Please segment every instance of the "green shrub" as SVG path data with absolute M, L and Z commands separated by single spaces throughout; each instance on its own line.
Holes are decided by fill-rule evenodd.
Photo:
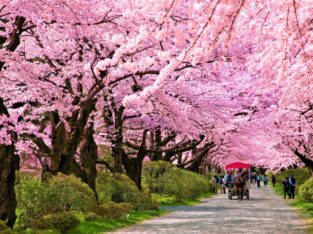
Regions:
M 6 227 L 6 222 L 5 222 L 1 220 L 0 221 L 0 233 L 3 234 L 12 234 L 14 233 L 7 225 Z
M 99 172 L 97 178 L 97 191 L 100 204 L 106 203 L 112 201 L 117 203 L 124 202 L 129 203 L 137 210 L 147 210 L 157 208 L 157 206 L 151 199 L 148 193 L 139 190 L 135 184 L 130 178 L 123 174 L 119 174 L 117 173 L 113 174 L 108 172 Z
M 100 205 L 96 208 L 96 214 L 99 216 L 106 218 L 119 218 L 127 216 L 128 214 L 132 212 L 134 208 L 133 207 L 131 204 L 123 202 L 119 203 L 111 202 L 107 202 L 107 203 Z
M 145 180 L 150 192 L 157 193 L 173 195 L 175 196 L 177 201 L 180 201 L 184 199 L 195 199 L 201 194 L 209 192 L 211 190 L 211 186 L 208 180 L 198 174 L 185 170 L 177 168 L 176 166 L 164 161 L 158 161 L 156 162 L 152 162 L 144 166 L 143 173 Z
M 98 218 L 97 214 L 94 212 L 90 212 L 86 214 L 85 213 L 84 217 L 86 221 L 90 221 L 95 220 Z
M 313 202 L 313 178 L 308 179 L 305 183 L 300 186 L 299 190 L 299 194 L 301 199 L 307 202 Z
M 57 174 L 59 175 L 51 178 L 48 183 L 50 188 L 51 193 L 48 194 L 50 199 L 51 199 L 51 203 L 57 203 L 53 206 L 59 206 L 55 210 L 68 211 L 72 210 L 75 211 L 81 211 L 85 212 L 94 210 L 96 203 L 95 195 L 91 188 L 85 183 L 84 183 L 76 177 L 72 175 L 66 176 L 61 174 Z M 57 202 L 53 202 L 53 198 L 57 198 Z
M 62 213 L 58 213 L 46 215 L 38 219 L 34 220 L 33 219 L 32 227 L 36 228 L 37 229 L 53 229 L 57 230 L 62 233 L 66 233 L 68 231 L 77 227 L 80 221 L 79 220 L 73 213 L 74 212 L 64 212 Z
M 86 212 L 94 210 L 96 204 L 96 200 L 93 191 L 84 183 L 74 176 L 67 176 L 60 174 L 56 176 L 52 177 L 43 183 L 38 179 L 34 177 L 26 175 L 20 176 L 16 188 L 18 207 L 20 211 L 19 223 L 23 227 L 30 227 L 33 219 L 39 218 L 49 214 L 60 213 L 68 211 L 81 211 Z

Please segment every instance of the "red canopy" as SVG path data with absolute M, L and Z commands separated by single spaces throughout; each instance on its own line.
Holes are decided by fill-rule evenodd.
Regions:
M 233 162 L 235 163 L 228 164 L 225 166 L 226 170 L 233 169 L 241 168 L 242 169 L 250 169 L 251 165 L 245 163 L 239 162 Z

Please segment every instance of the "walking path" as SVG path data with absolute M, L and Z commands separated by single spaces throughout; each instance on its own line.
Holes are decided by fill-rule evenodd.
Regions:
M 135 225 L 128 228 L 119 230 L 113 233 L 136 233 L 140 234 L 149 233 L 164 233 L 168 234 L 173 233 L 177 234 L 202 233 L 247 233 L 292 234 L 290 233 L 299 234 L 306 233 L 305 227 L 305 223 L 292 208 L 288 206 L 284 200 L 276 195 L 270 187 L 265 187 L 257 188 L 253 185 L 250 194 L 250 200 L 245 200 L 239 201 L 235 198 L 234 200 L 228 200 L 226 195 L 216 195 L 216 197 L 204 199 L 202 203 L 196 206 L 165 207 L 165 209 L 172 211 L 170 214 L 146 221 L 140 224 Z

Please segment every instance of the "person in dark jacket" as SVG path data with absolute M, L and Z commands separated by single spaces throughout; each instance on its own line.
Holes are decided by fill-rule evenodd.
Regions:
M 289 192 L 290 190 L 289 195 L 289 199 L 292 199 L 290 198 L 294 199 L 295 195 L 296 181 L 293 175 L 292 174 L 289 178 L 288 183 L 289 181 Z
M 271 179 L 273 187 L 275 187 L 276 182 L 276 178 L 275 175 L 272 175 Z
M 261 177 L 258 173 L 256 177 L 257 187 L 260 187 Z
M 289 196 L 290 192 L 290 189 L 288 177 L 286 177 L 282 182 L 282 183 L 284 187 L 284 199 L 286 199 L 287 194 L 289 198 L 290 194 Z
M 263 180 L 264 186 L 267 186 L 268 182 L 268 176 L 266 175 L 264 175 Z

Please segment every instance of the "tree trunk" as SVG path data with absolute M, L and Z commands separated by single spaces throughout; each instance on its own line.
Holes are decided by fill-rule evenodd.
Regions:
M 19 167 L 19 157 L 14 154 L 15 147 L 12 143 L 12 145 L 0 145 L 0 219 L 6 222 L 7 226 L 13 228 L 16 218 L 16 207 L 17 203 L 14 189 L 15 183 L 15 172 Z M 20 37 L 23 32 L 23 27 L 27 19 L 22 16 L 16 16 L 14 24 L 16 28 L 11 31 L 9 38 L 5 38 L 0 45 L 1 48 L 10 51 L 15 51 L 20 43 Z M 5 115 L 9 118 L 9 113 L 4 103 L 2 98 L 0 96 L 0 116 Z M 0 60 L 0 72 L 4 68 L 5 62 Z M 5 48 L 2 48 L 4 43 L 6 44 Z M 13 138 L 14 133 L 12 133 Z
M 115 132 L 113 133 L 112 146 L 112 154 L 114 161 L 114 171 L 116 172 L 123 173 L 123 164 L 122 160 L 123 156 L 123 121 L 122 117 L 124 109 L 124 107 L 120 107 L 118 111 L 115 111 Z
M 142 188 L 141 182 L 142 170 L 143 159 L 145 155 L 141 156 L 139 155 L 138 154 L 136 158 L 129 158 L 125 155 L 124 157 L 123 155 L 123 164 L 126 171 L 127 176 L 132 180 L 133 180 L 140 191 Z
M 155 130 L 154 139 L 154 150 L 156 150 L 156 152 L 152 153 L 152 161 L 155 161 L 162 160 L 162 152 L 160 151 L 161 147 L 161 142 L 162 138 L 161 131 L 159 128 Z
M 15 183 L 15 171 L 18 170 L 19 162 L 18 157 L 14 153 L 14 145 L 0 145 L 0 220 L 7 222 L 7 226 L 13 228 L 16 218 L 16 214 L 15 212 L 17 203 L 14 189 Z
M 83 170 L 86 177 L 85 181 L 94 192 L 96 197 L 97 202 L 98 198 L 96 190 L 96 177 L 97 175 L 96 164 L 98 157 L 97 146 L 94 140 L 93 133 L 93 125 L 91 125 L 87 130 L 85 138 L 82 146 L 80 152 L 81 161 Z
M 146 155 L 146 138 L 148 130 L 144 130 L 141 144 L 137 153 L 136 158 L 130 158 L 126 155 L 123 152 L 123 158 L 122 156 L 123 164 L 123 165 L 126 171 L 127 176 L 128 176 L 134 181 L 140 191 L 142 189 L 141 182 L 142 170 L 142 166 L 144 158 Z
M 112 156 L 114 160 L 114 171 L 116 172 L 123 173 L 123 164 L 122 160 L 123 156 L 123 138 L 122 134 L 120 130 L 117 130 L 114 134 L 114 138 L 112 142 Z
M 295 150 L 294 153 L 295 155 L 299 157 L 299 158 L 305 165 L 310 171 L 311 173 L 312 178 L 313 176 L 313 161 L 309 159 L 304 155 L 297 150 Z

